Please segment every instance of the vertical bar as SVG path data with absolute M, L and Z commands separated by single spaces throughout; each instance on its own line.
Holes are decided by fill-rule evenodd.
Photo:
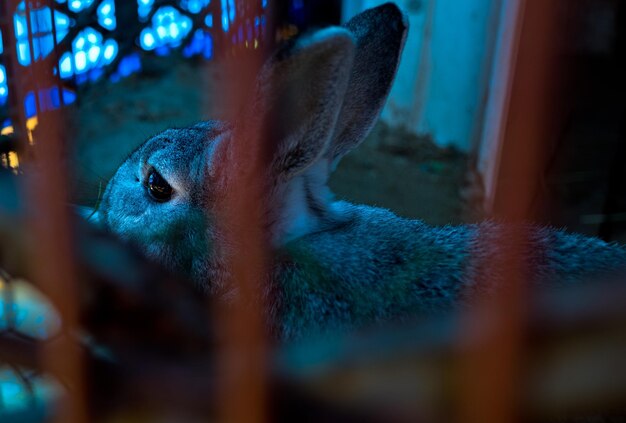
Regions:
M 25 14 L 27 30 L 27 34 L 29 42 L 29 52 L 31 60 L 30 63 L 31 69 L 35 70 L 33 75 L 34 79 L 37 68 L 41 69 L 42 63 L 36 61 L 34 51 L 34 45 L 35 41 L 32 27 L 31 14 L 31 5 L 29 1 L 25 1 Z M 36 88 L 36 80 L 33 84 L 33 91 L 35 103 L 35 114 L 38 114 L 41 110 L 41 106 L 39 96 L 39 92 Z M 23 101 L 21 106 L 24 107 Z M 41 59 L 43 60 L 43 56 Z
M 59 107 L 64 107 L 65 103 L 63 96 L 63 87 L 60 78 L 60 69 L 59 62 L 60 56 L 58 50 L 58 43 L 56 27 L 55 11 L 54 7 L 50 9 L 51 17 L 51 28 L 53 40 L 53 48 L 52 57 L 54 61 L 53 64 L 53 68 L 56 69 L 57 78 L 55 78 L 57 83 L 56 85 L 59 95 Z
M 489 97 L 486 107 L 478 155 L 478 168 L 482 175 L 484 182 L 485 198 L 483 207 L 489 214 L 493 211 L 498 174 L 500 167 L 500 159 L 504 133 L 504 124 L 508 117 L 512 76 L 515 65 L 520 33 L 523 0 L 511 0 L 504 2 L 501 6 L 500 20 L 494 64 L 489 89 Z
M 493 242 L 489 248 L 495 253 L 486 259 L 488 263 L 479 263 L 482 280 L 477 281 L 493 289 L 493 295 L 479 300 L 467 317 L 467 342 L 461 362 L 461 397 L 459 422 L 511 422 L 523 420 L 523 416 L 519 407 L 522 393 L 522 365 L 526 298 L 528 293 L 527 276 L 533 273 L 528 256 L 536 252 L 529 248 L 529 234 L 523 223 L 533 220 L 533 209 L 541 175 L 545 167 L 544 148 L 549 144 L 552 126 L 557 118 L 553 102 L 556 62 L 556 49 L 560 35 L 556 19 L 557 3 L 538 0 L 524 0 L 518 18 L 520 31 L 510 79 L 510 99 L 502 124 L 503 138 L 499 172 L 494 198 L 492 214 L 495 219 L 506 222 L 511 225 L 485 242 Z
M 5 44 L 4 55 L 8 89 L 9 89 L 8 108 L 11 117 L 16 139 L 18 139 L 20 152 L 24 152 L 25 148 L 28 144 L 27 137 L 26 115 L 23 101 L 27 91 L 25 80 L 27 79 L 26 70 L 19 65 L 17 54 L 17 41 L 14 28 L 13 17 L 18 2 L 14 1 L 0 2 L 2 6 L 3 22 L 2 31 Z
M 267 139 L 258 127 L 242 122 L 238 122 L 234 137 L 230 142 L 228 154 L 219 165 L 228 176 L 228 193 L 220 202 L 216 221 L 228 251 L 224 255 L 226 273 L 221 281 L 209 281 L 226 287 L 230 295 L 227 301 L 214 300 L 216 324 L 221 325 L 216 332 L 222 335 L 217 356 L 218 376 L 217 402 L 219 420 L 226 422 L 262 422 L 267 420 L 267 392 L 265 322 L 263 295 L 265 278 L 268 274 L 268 248 L 262 222 L 263 216 L 259 202 L 264 198 Z M 269 30 L 259 49 L 233 48 L 231 35 L 246 18 L 252 19 L 265 13 L 269 28 L 273 28 L 271 5 L 264 11 L 259 0 L 254 5 L 238 9 L 236 21 L 231 23 L 229 32 L 215 38 L 216 53 L 222 73 L 227 81 L 219 86 L 223 91 L 217 98 L 231 97 L 227 104 L 242 105 L 242 101 L 250 97 L 250 88 L 272 45 L 273 30 Z M 220 26 L 215 31 L 224 31 Z M 231 112 L 229 118 L 236 118 Z
M 33 135 L 34 158 L 37 162 L 37 173 L 29 175 L 24 187 L 30 208 L 28 218 L 32 239 L 38 240 L 34 245 L 32 268 L 33 282 L 47 295 L 57 308 L 64 324 L 64 335 L 42 346 L 40 356 L 44 373 L 53 374 L 66 384 L 69 394 L 58 409 L 55 421 L 61 422 L 78 423 L 87 421 L 83 367 L 83 358 L 75 338 L 79 330 L 78 325 L 79 315 L 76 266 L 74 261 L 70 210 L 67 205 L 68 197 L 68 171 L 62 164 L 67 162 L 63 157 L 65 137 L 61 110 L 44 111 L 38 106 L 38 126 Z M 33 74 L 33 88 L 37 101 L 39 90 L 59 85 L 57 79 L 46 68 L 55 57 L 44 59 L 35 64 L 33 54 L 31 67 Z M 11 10 L 15 10 L 20 0 L 10 0 Z M 41 1 L 41 6 L 53 7 L 52 0 Z M 12 75 L 19 78 L 20 72 Z M 31 55 L 33 50 L 31 37 Z M 15 48 L 14 42 L 10 48 Z

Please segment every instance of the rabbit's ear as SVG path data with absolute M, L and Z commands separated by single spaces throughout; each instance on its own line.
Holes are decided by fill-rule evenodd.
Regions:
M 378 7 L 367 10 L 351 19 L 345 26 L 349 29 L 356 39 L 356 49 L 354 62 L 344 103 L 339 117 L 337 127 L 329 151 L 329 156 L 336 164 L 342 156 L 358 145 L 367 136 L 377 119 L 388 95 L 396 73 L 408 30 L 408 21 L 400 9 L 394 3 L 387 3 Z
M 255 93 L 255 99 L 245 119 L 259 121 L 257 127 L 272 144 L 271 171 L 275 177 L 284 180 L 290 179 L 306 169 L 325 153 L 335 130 L 336 123 L 346 91 L 353 62 L 355 44 L 353 36 L 346 28 L 331 27 L 297 39 L 280 50 L 262 69 L 258 78 Z

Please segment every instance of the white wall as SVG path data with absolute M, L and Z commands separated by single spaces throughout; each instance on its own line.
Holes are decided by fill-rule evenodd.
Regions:
M 408 15 L 410 27 L 404 54 L 389 100 L 383 112 L 383 119 L 393 125 L 401 125 L 419 134 L 430 134 L 439 145 L 453 145 L 465 151 L 470 150 L 480 135 L 483 111 L 491 68 L 495 28 L 497 22 L 500 0 L 397 0 L 395 1 Z M 344 17 L 345 21 L 361 10 L 387 2 L 383 0 L 344 0 Z

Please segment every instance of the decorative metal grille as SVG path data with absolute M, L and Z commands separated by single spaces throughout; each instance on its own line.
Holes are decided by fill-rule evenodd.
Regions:
M 219 37 L 231 45 L 220 54 L 229 54 L 239 49 L 258 49 L 266 37 L 266 15 L 251 16 L 250 11 L 261 3 L 263 12 L 268 6 L 268 0 L 137 0 L 131 3 L 118 0 L 24 0 L 4 3 L 0 17 L 0 131 L 2 135 L 24 132 L 32 142 L 31 133 L 37 125 L 37 114 L 76 102 L 77 86 L 107 78 L 113 82 L 140 71 L 144 54 L 168 55 L 175 51 L 185 58 L 199 56 L 205 59 L 212 59 L 216 53 L 214 40 Z M 32 76 L 34 66 L 41 66 L 56 77 L 59 86 L 38 87 Z M 14 150 L 12 155 L 3 158 L 2 166 L 17 169 L 19 161 Z M 297 1 L 289 8 L 297 11 L 303 5 Z

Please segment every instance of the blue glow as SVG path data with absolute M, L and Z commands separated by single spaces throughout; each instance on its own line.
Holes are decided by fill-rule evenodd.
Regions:
M 171 51 L 169 47 L 165 45 L 163 45 L 158 47 L 154 50 L 154 51 L 157 56 L 165 56 L 169 55 Z
M 59 67 L 60 77 L 63 79 L 71 77 L 73 75 L 72 54 L 69 52 L 65 52 L 61 57 L 59 63 Z
M 222 19 L 221 17 L 223 31 L 226 32 L 229 30 L 229 23 L 230 25 L 228 14 L 228 5 L 227 0 L 221 0 Z
M 94 0 L 69 0 L 68 3 L 68 8 L 73 12 L 79 12 L 91 6 Z
M 58 109 L 61 105 L 61 100 L 60 93 L 58 87 L 53 87 L 50 91 L 50 99 L 53 107 Z
M 32 117 L 36 115 L 36 103 L 35 96 L 33 92 L 28 92 L 24 100 L 24 104 L 26 116 L 28 118 Z
M 80 51 L 75 54 L 74 58 L 75 62 L 75 68 L 77 73 L 79 73 L 84 72 L 87 68 L 87 57 L 85 52 L 84 51 Z
M 138 8 L 138 14 L 141 20 L 145 22 L 147 19 L 151 11 L 154 4 L 154 0 L 137 0 Z
M 3 330 L 8 328 L 9 327 L 9 323 L 6 318 L 5 305 L 4 299 L 3 301 L 0 301 L 0 330 Z M 11 121 L 7 120 L 3 123 L 2 128 L 4 128 L 10 125 L 10 122 Z
M 27 410 L 32 404 L 32 396 L 27 386 L 11 368 L 3 367 L 0 371 L 0 399 L 3 406 L 3 411 L 7 409 L 9 416 L 13 412 Z
M 181 8 L 191 13 L 196 14 L 200 13 L 202 10 L 210 4 L 210 0 L 181 0 L 180 3 Z
M 8 89 L 6 71 L 5 67 L 2 65 L 0 65 L 0 105 L 4 105 L 6 103 L 8 94 Z
M 87 27 L 82 31 L 78 33 L 72 44 L 72 51 L 64 53 L 59 60 L 59 74 L 62 79 L 66 79 L 72 77 L 73 75 L 78 76 L 87 72 L 91 73 L 88 77 L 76 79 L 78 83 L 84 82 L 89 79 L 92 80 L 98 79 L 102 74 L 101 68 L 109 64 L 114 61 L 118 53 L 118 45 L 116 41 L 112 39 L 104 40 L 103 35 L 91 27 Z
M 112 82 L 118 82 L 121 78 L 126 77 L 141 70 L 141 61 L 139 53 L 133 53 L 129 55 L 122 58 L 118 64 L 118 68 L 116 72 L 112 74 L 110 78 Z
M 156 11 L 152 18 L 152 27 L 144 28 L 139 37 L 139 45 L 145 50 L 156 50 L 161 55 L 165 50 L 163 47 L 178 47 L 182 41 L 192 30 L 192 19 L 182 14 L 176 9 L 170 6 L 163 6 Z
M 258 38 L 260 35 L 260 31 L 261 21 L 260 17 L 256 16 L 254 20 L 254 33 L 256 38 Z
M 97 62 L 100 56 L 101 50 L 102 49 L 98 46 L 94 45 L 89 49 L 87 53 L 88 57 L 88 60 L 93 63 Z
M 213 56 L 213 41 L 210 33 L 204 30 L 198 29 L 194 33 L 189 44 L 184 48 L 182 52 L 184 57 L 190 57 L 198 55 L 202 55 L 205 59 L 211 59 Z
M 156 42 L 156 41 L 153 30 L 150 28 L 145 28 L 142 32 L 140 36 L 140 46 L 145 50 L 151 50 L 155 48 Z
M 25 415 L 33 418 L 25 418 L 29 421 L 38 420 L 43 420 L 44 414 L 32 410 L 46 409 L 59 398 L 63 392 L 60 384 L 53 379 L 45 376 L 36 376 L 32 372 L 18 369 L 3 365 L 0 369 L 0 404 L 2 404 L 2 416 L 9 416 L 8 421 L 16 421 L 10 416 L 20 416 Z M 25 376 L 28 381 L 18 374 L 18 372 Z
M 235 3 L 235 1 L 233 0 L 228 0 L 229 6 L 229 18 L 231 23 L 234 22 L 236 14 Z
M 0 54 L 4 53 L 3 52 L 3 43 L 2 32 L 0 29 Z
M 77 97 L 76 93 L 72 91 L 67 89 L 63 89 L 63 100 L 64 104 L 71 104 L 75 102 Z
M 115 6 L 115 2 L 112 0 L 103 0 L 99 6 L 97 10 L 98 20 L 99 24 L 104 28 L 111 31 L 115 29 L 116 27 Z
M 104 47 L 103 54 L 104 59 L 106 63 L 108 63 L 112 62 L 115 57 L 117 56 L 118 52 L 118 47 L 117 43 L 113 40 L 107 40 Z
M 210 12 L 211 0 L 176 0 L 179 9 L 171 6 L 155 6 L 155 0 L 136 0 L 140 19 L 146 26 L 140 34 L 137 41 L 142 49 L 152 51 L 158 55 L 167 55 L 180 46 L 183 57 L 200 56 L 210 60 L 215 55 L 212 33 L 207 29 L 221 26 L 224 32 L 230 32 L 228 37 L 233 43 L 254 42 L 255 49 L 265 26 L 265 16 L 260 16 L 239 24 L 237 20 L 237 7 L 241 5 L 236 0 L 222 0 L 214 5 L 221 8 L 221 16 Z M 63 52 L 53 72 L 64 80 L 74 78 L 77 84 L 98 79 L 104 75 L 104 67 L 116 63 L 115 71 L 111 76 L 112 82 L 141 70 L 141 59 L 137 53 L 119 59 L 119 47 L 116 41 L 105 37 L 106 32 L 118 30 L 116 18 L 116 0 L 54 0 L 58 4 L 65 4 L 72 13 L 90 14 L 97 18 L 98 27 L 87 27 L 75 36 L 68 51 Z M 18 61 L 24 67 L 50 55 L 54 49 L 53 18 L 56 29 L 56 40 L 59 44 L 65 39 L 76 22 L 73 14 L 68 15 L 55 11 L 39 2 L 32 2 L 27 16 L 25 1 L 21 1 L 12 16 L 16 39 L 16 50 Z M 77 95 L 70 91 L 41 91 L 36 94 L 31 93 L 23 101 L 28 116 L 35 116 L 37 107 L 55 107 L 75 101 Z M 9 92 L 5 67 L 0 64 L 0 105 L 6 104 Z M 191 14 L 203 20 L 204 26 L 195 29 Z M 292 8 L 302 7 L 304 0 L 292 0 Z M 259 0 L 263 8 L 268 7 L 268 0 Z M 0 53 L 3 52 L 2 35 L 0 31 Z
M 30 21 L 32 37 L 32 49 L 34 58 L 31 58 L 31 45 L 29 41 L 25 3 L 22 1 L 18 6 L 13 18 L 16 38 L 18 62 L 23 66 L 27 66 L 34 60 L 38 60 L 49 55 L 54 50 L 54 37 L 52 33 L 52 11 L 48 6 L 30 10 Z M 55 10 L 54 15 L 56 30 L 56 39 L 57 43 L 61 42 L 69 32 L 71 22 L 68 16 Z

